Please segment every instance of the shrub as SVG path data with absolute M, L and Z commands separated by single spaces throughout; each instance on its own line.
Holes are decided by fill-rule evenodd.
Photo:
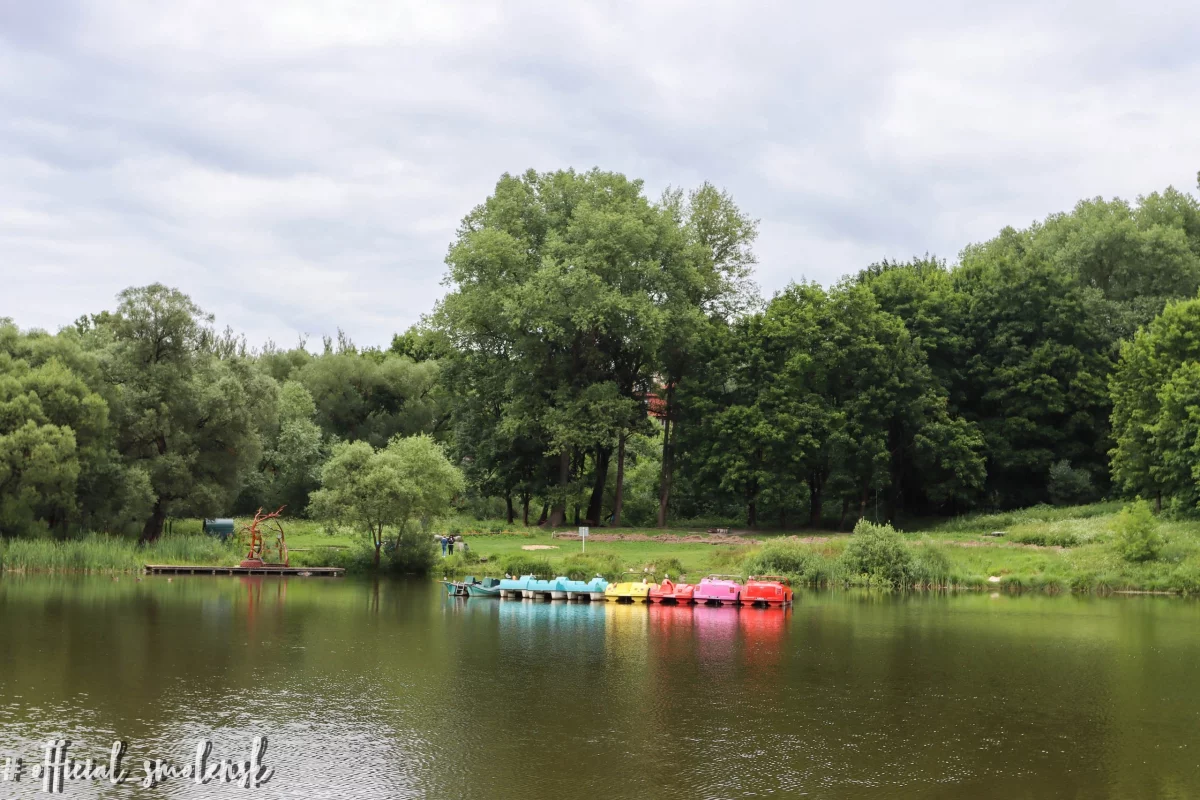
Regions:
M 1158 556 L 1163 544 L 1157 529 L 1158 525 L 1147 502 L 1140 500 L 1125 507 L 1117 517 L 1114 527 L 1115 531 L 1113 545 L 1119 555 L 1128 562 L 1141 562 L 1155 560 Z
M 385 550 L 387 557 L 386 568 L 396 572 L 408 574 L 429 574 L 438 558 L 437 550 L 431 537 L 417 527 L 401 533 L 396 541 L 385 542 Z
M 835 581 L 841 573 L 837 562 L 808 546 L 797 542 L 782 541 L 771 543 L 752 553 L 743 561 L 742 568 L 747 575 L 781 575 L 789 578 L 795 583 L 822 585 Z
M 504 573 L 516 576 L 532 574 L 540 578 L 551 578 L 556 577 L 552 563 L 547 558 L 539 558 L 522 554 L 513 554 L 504 559 L 502 566 Z
M 843 555 L 844 564 L 854 574 L 868 576 L 869 580 L 878 579 L 899 587 L 912 585 L 913 556 L 910 548 L 901 535 L 889 524 L 874 524 L 863 519 L 858 522 Z
M 589 580 L 598 575 L 610 581 L 618 580 L 626 570 L 626 566 L 621 558 L 614 554 L 591 555 L 575 554 L 563 560 L 560 565 L 558 574 L 566 576 L 574 580 Z
M 1094 490 L 1090 473 L 1086 470 L 1073 468 L 1068 460 L 1064 459 L 1052 465 L 1049 473 L 1048 492 L 1055 505 L 1072 505 L 1086 502 L 1094 497 Z
M 797 542 L 772 542 L 747 557 L 743 563 L 744 571 L 750 574 L 775 574 L 793 577 L 800 577 L 805 575 L 816 554 L 811 548 Z
M 950 561 L 945 549 L 927 540 L 916 553 L 912 567 L 912 574 L 913 582 L 927 586 L 944 586 L 950 584 Z
M 1048 547 L 1050 546 L 1073 547 L 1079 545 L 1079 537 L 1071 531 L 1056 530 L 1043 528 L 1038 528 L 1033 530 L 1020 530 L 1012 532 L 1009 537 L 1010 541 L 1023 544 L 1030 544 Z

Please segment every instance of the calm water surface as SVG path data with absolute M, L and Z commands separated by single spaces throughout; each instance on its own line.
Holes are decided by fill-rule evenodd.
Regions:
M 0 577 L 0 755 L 37 760 L 46 738 L 68 737 L 77 756 L 102 756 L 114 739 L 127 739 L 132 763 L 153 755 L 189 763 L 196 739 L 212 738 L 216 757 L 246 757 L 253 735 L 267 735 L 274 780 L 254 792 L 176 780 L 152 789 L 68 784 L 65 797 L 514 798 L 717 798 L 781 796 L 828 798 L 1200 798 L 1200 603 L 1164 597 L 1096 599 L 958 595 L 804 594 L 790 612 L 447 599 L 433 583 L 203 577 L 113 579 Z M 0 784 L 0 799 L 44 796 L 29 778 Z

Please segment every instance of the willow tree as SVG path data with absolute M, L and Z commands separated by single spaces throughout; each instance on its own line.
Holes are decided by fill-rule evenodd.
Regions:
M 148 476 L 152 505 L 142 528 L 141 542 L 156 541 L 169 514 L 185 513 L 208 516 L 226 512 L 242 486 L 244 475 L 258 464 L 262 451 L 261 432 L 275 413 L 276 384 L 248 361 L 222 348 L 211 327 L 211 319 L 187 295 L 159 284 L 122 291 L 117 313 L 100 318 L 98 336 L 107 343 L 103 356 L 105 379 L 112 387 L 111 413 L 117 428 L 116 445 L 126 465 Z

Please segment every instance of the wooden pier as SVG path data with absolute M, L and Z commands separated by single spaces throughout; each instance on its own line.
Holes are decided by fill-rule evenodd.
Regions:
M 253 567 L 231 566 L 190 566 L 168 565 L 145 565 L 145 574 L 176 575 L 278 575 L 308 577 L 343 577 L 345 569 L 336 567 L 289 567 L 269 566 Z

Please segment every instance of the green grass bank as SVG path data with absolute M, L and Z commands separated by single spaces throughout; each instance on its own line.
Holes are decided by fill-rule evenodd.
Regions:
M 784 574 L 800 585 L 833 587 L 875 585 L 909 588 L 1066 592 L 1166 592 L 1194 595 L 1200 591 L 1200 522 L 1155 520 L 1157 546 L 1151 559 L 1129 561 L 1118 545 L 1122 503 L 1107 503 L 1073 507 L 1038 507 L 999 514 L 966 516 L 944 521 L 915 521 L 890 539 L 869 542 L 847 532 L 731 529 L 728 533 L 710 534 L 706 528 L 636 529 L 593 528 L 585 549 L 572 528 L 556 531 L 453 517 L 438 524 L 434 530 L 463 535 L 468 550 L 434 562 L 435 576 L 532 574 L 584 577 L 600 574 L 612 579 L 633 571 L 697 580 L 707 574 Z M 144 548 L 129 540 L 99 535 L 63 542 L 42 539 L 0 541 L 0 570 L 26 572 L 134 573 L 148 563 L 235 565 L 243 555 L 237 544 L 222 544 L 201 534 L 199 521 L 181 520 L 158 543 Z M 308 566 L 342 566 L 355 573 L 371 570 L 371 555 L 362 538 L 348 530 L 330 530 L 312 521 L 294 520 L 286 525 L 292 564 Z

